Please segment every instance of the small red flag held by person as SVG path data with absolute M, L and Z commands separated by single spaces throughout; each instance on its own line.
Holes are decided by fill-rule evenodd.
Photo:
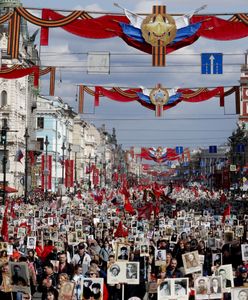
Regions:
M 124 229 L 122 222 L 120 221 L 114 235 L 116 237 L 127 237 L 128 235 L 128 231 Z
M 231 207 L 229 204 L 225 209 L 222 216 L 222 223 L 226 223 L 225 222 L 226 217 L 231 215 Z

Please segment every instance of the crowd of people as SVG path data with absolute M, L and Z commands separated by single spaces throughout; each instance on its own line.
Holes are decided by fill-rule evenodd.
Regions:
M 1 208 L 0 272 L 0 299 L 32 299 L 38 295 L 43 300 L 61 299 L 84 300 L 143 300 L 153 299 L 161 300 L 188 299 L 186 300 L 201 299 L 248 300 L 248 216 L 246 195 L 235 196 L 221 191 L 210 191 L 202 187 L 189 187 L 175 186 L 169 192 L 166 187 L 156 184 L 151 186 L 139 186 L 135 188 L 104 189 L 84 190 L 62 196 L 50 193 L 45 201 L 40 194 L 33 193 L 28 199 L 10 197 Z

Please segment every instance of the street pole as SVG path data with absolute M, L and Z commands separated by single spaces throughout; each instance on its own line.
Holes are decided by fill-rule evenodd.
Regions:
M 24 198 L 24 202 L 27 203 L 28 193 L 28 138 L 30 137 L 28 133 L 28 127 L 27 129 L 26 127 L 24 136 L 25 140 L 25 180 L 24 184 L 25 182 Z
M 89 171 L 88 185 L 90 191 L 91 189 L 91 177 L 90 179 L 91 175 L 91 169 L 90 171 L 91 167 L 91 154 L 89 154 L 89 168 L 88 173 Z
M 72 149 L 71 150 L 71 145 L 69 142 L 68 151 L 68 163 L 69 165 L 68 166 L 70 167 L 70 156 Z M 70 191 L 70 187 L 68 187 L 68 193 Z M 71 175 L 72 175 L 72 174 L 71 173 Z
M 6 193 L 6 173 L 7 155 L 7 132 L 9 128 L 8 127 L 6 123 L 2 128 L 1 143 L 2 144 L 4 148 L 3 149 L 3 156 L 2 160 L 3 166 L 3 205 L 5 205 Z
M 46 160 L 45 165 L 45 175 L 44 173 L 45 177 L 45 201 L 47 200 L 48 190 L 48 165 L 47 161 L 48 157 L 48 144 L 49 146 L 48 136 L 46 136 L 45 143 L 44 142 L 45 146 L 45 156 Z
M 77 185 L 77 151 L 75 151 L 75 155 L 74 170 L 74 177 L 75 179 L 74 192 L 76 195 Z
M 64 141 L 61 148 L 62 150 L 62 184 L 64 184 L 64 154 L 66 147 L 65 148 L 65 144 Z

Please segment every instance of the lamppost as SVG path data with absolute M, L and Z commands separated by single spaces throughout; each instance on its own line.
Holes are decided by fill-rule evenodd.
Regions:
M 97 155 L 95 155 L 95 170 L 97 166 Z M 94 178 L 94 172 L 93 175 L 93 183 L 96 182 Z M 96 188 L 96 185 L 95 186 Z
M 28 133 L 28 127 L 27 129 L 26 127 L 24 136 L 25 140 L 25 180 L 24 184 L 25 182 L 24 199 L 25 203 L 27 203 L 28 186 L 28 138 L 30 137 Z
M 68 151 L 69 155 L 68 156 L 69 161 L 70 159 L 70 154 L 72 150 L 71 148 L 71 144 L 69 142 Z
M 64 154 L 66 148 L 65 145 L 64 140 L 61 148 L 62 150 L 62 184 L 64 184 L 64 156 L 65 152 Z
M 89 171 L 88 185 L 90 191 L 91 189 L 91 169 L 90 171 L 91 167 L 91 154 L 89 154 L 89 168 L 88 173 Z
M 48 156 L 48 144 L 49 146 L 48 136 L 46 136 L 44 144 L 45 144 L 45 158 L 46 160 L 44 172 L 45 178 L 45 201 L 47 200 L 48 190 L 48 177 L 49 173 L 48 166 L 48 160 L 47 162 Z
M 7 125 L 8 124 L 4 124 L 1 131 L 1 144 L 2 144 L 4 148 L 3 149 L 3 156 L 2 160 L 3 168 L 3 205 L 5 205 L 6 191 L 6 173 L 7 155 L 7 132 L 9 129 Z

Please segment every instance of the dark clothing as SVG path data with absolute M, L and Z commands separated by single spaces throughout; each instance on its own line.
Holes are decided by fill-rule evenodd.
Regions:
M 58 269 L 58 274 L 65 273 L 67 273 L 68 274 L 70 279 L 72 279 L 73 274 L 74 270 L 73 265 L 68 263 L 67 262 L 63 268 L 62 269 L 60 263 Z

